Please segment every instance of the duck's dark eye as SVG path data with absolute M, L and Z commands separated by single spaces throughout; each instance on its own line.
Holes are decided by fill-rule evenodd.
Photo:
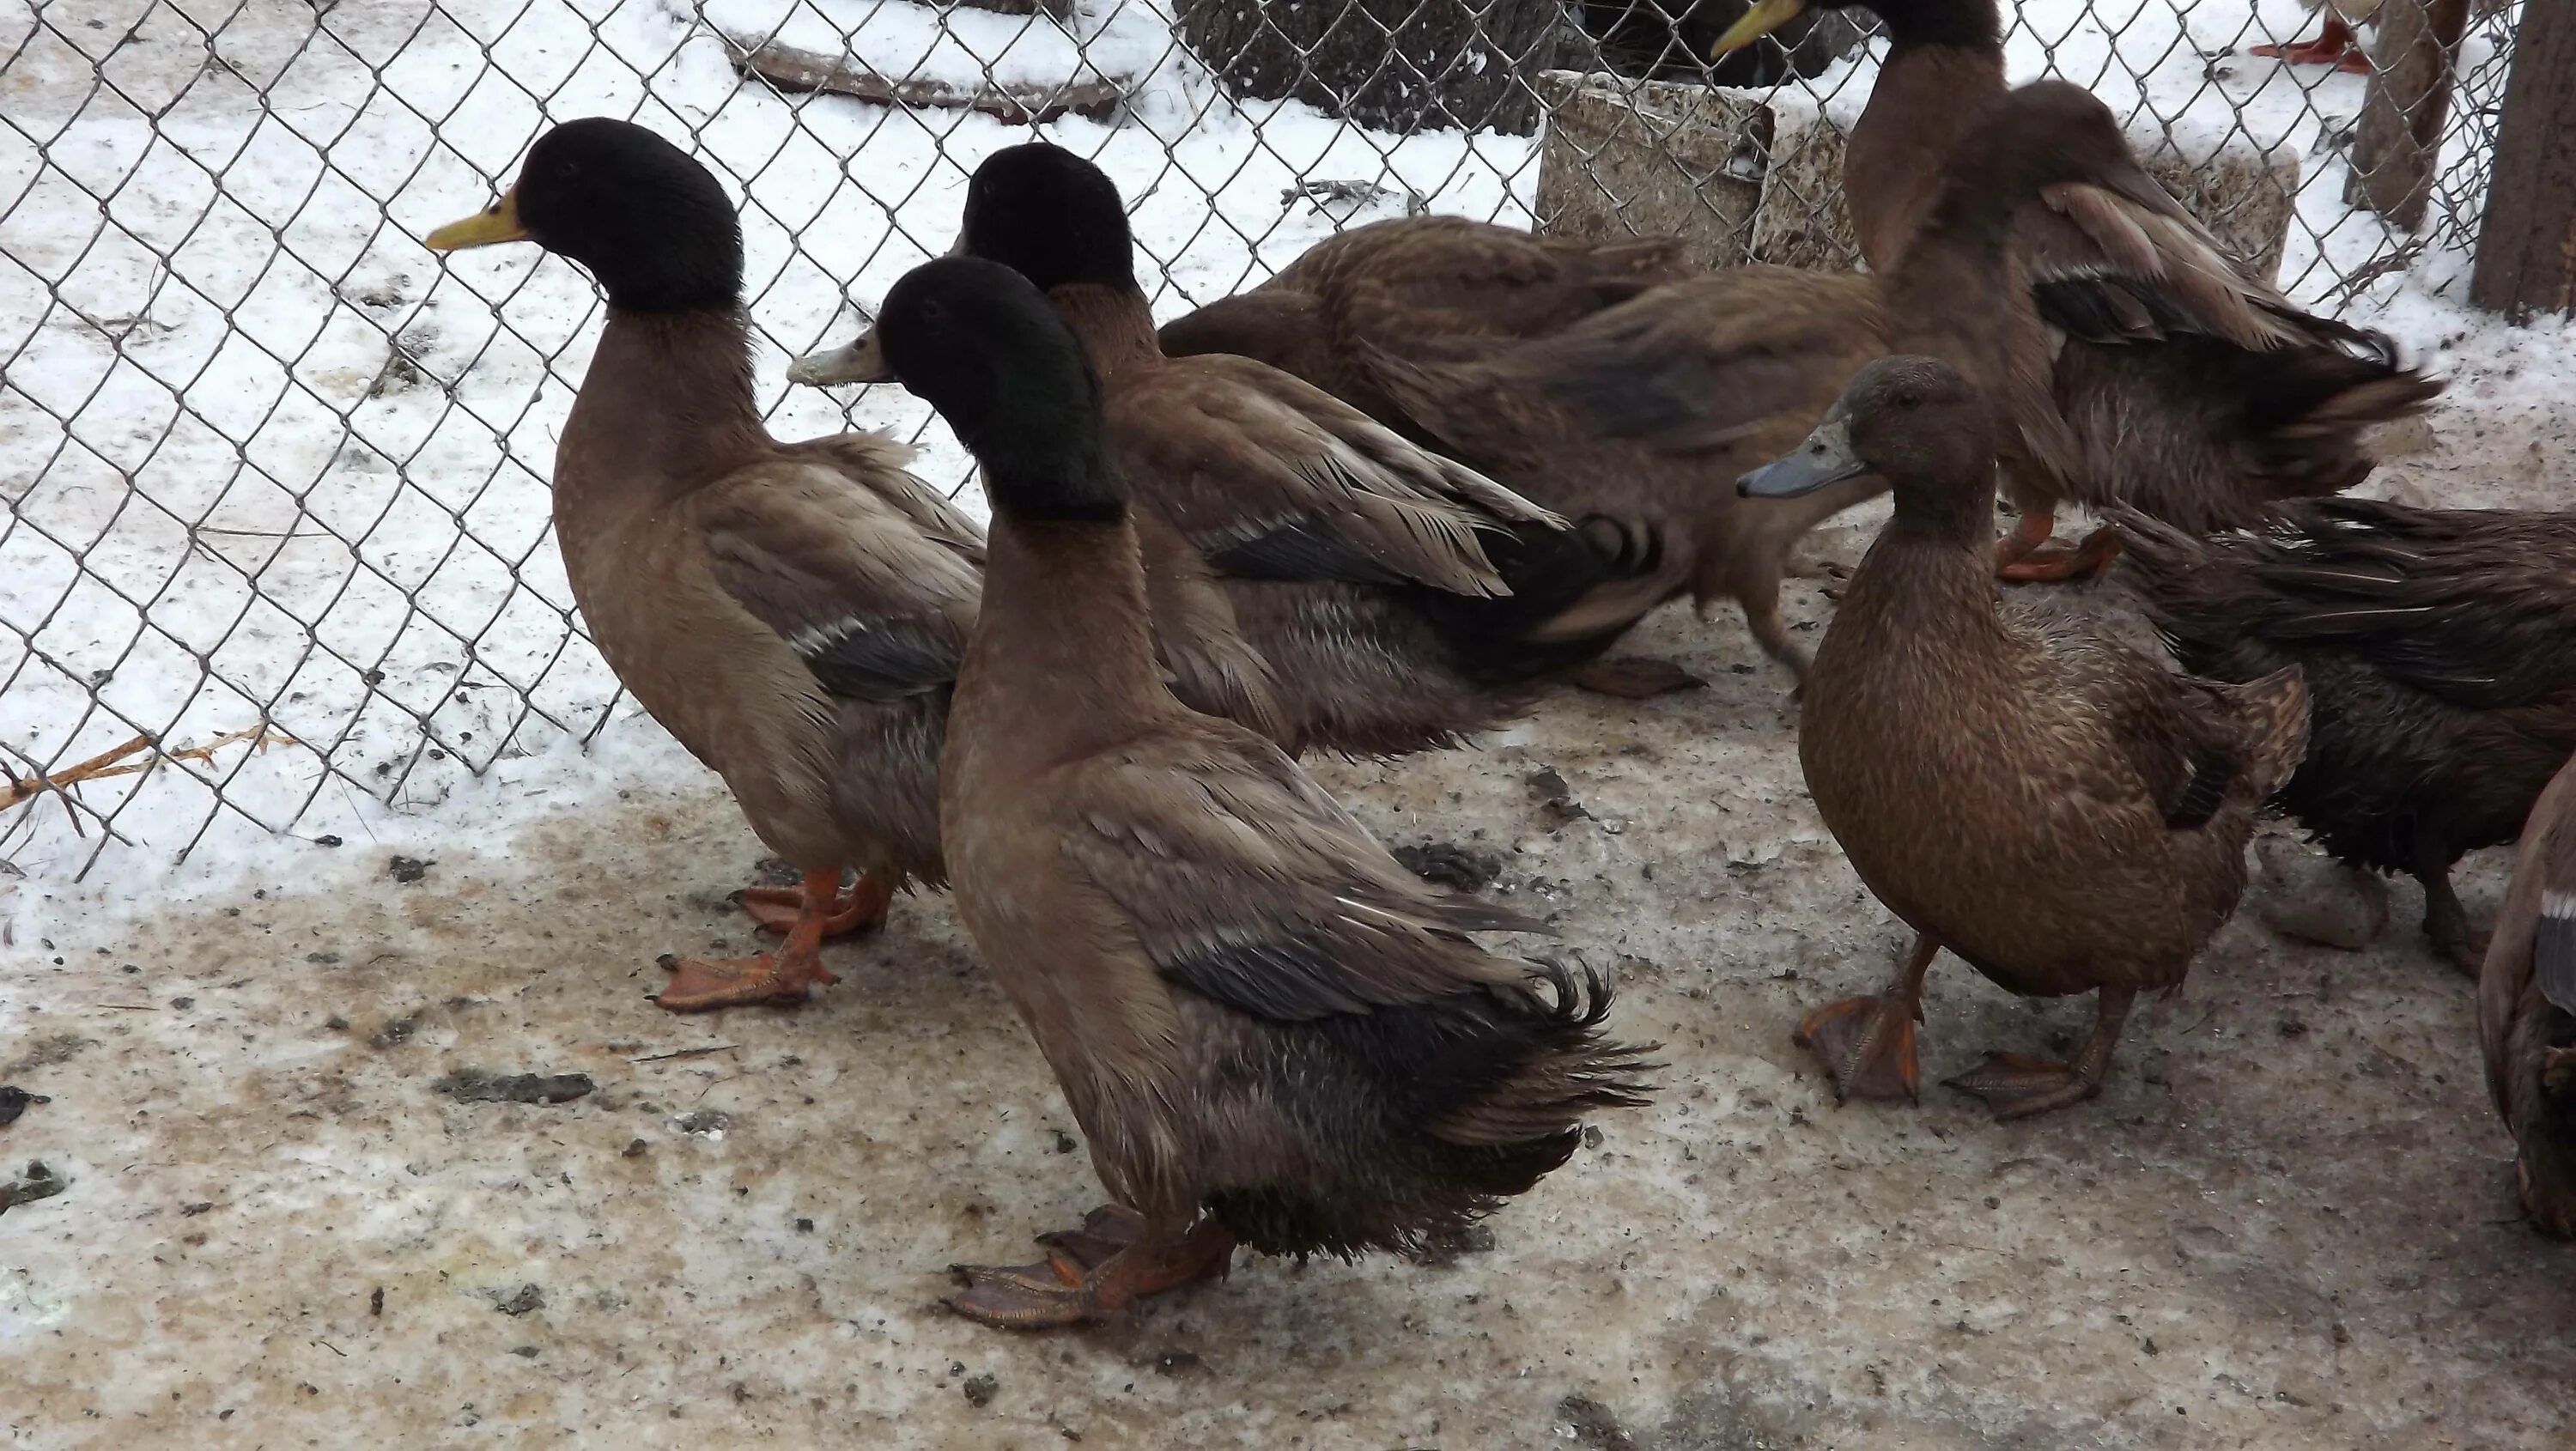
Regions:
M 1897 394 L 1895 400 L 1898 407 L 1909 411 L 1917 409 L 1922 405 L 1923 399 L 1919 393 L 1911 390 L 1904 390 Z
M 577 162 L 569 158 L 558 160 L 551 169 L 558 180 L 570 180 L 579 176 L 580 168 Z

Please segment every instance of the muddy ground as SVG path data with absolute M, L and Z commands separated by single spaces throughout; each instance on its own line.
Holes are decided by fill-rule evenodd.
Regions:
M 1709 689 L 1640 705 L 1567 695 L 1478 752 L 1319 770 L 1390 842 L 1453 846 L 1562 933 L 1554 948 L 1617 975 L 1619 1031 L 1665 1044 L 1667 1090 L 1650 1109 L 1607 1115 L 1578 1157 L 1445 1264 L 1257 1262 L 1109 1328 L 1015 1339 L 939 1312 L 945 1264 L 1014 1257 L 1098 1198 L 1058 1091 L 937 897 L 902 900 L 883 934 L 831 951 L 842 981 L 802 1010 L 676 1020 L 647 1003 L 660 953 L 750 946 L 726 900 L 762 856 L 731 806 L 679 758 L 503 839 L 434 841 L 398 873 L 384 847 L 315 848 L 232 895 L 113 925 L 84 903 L 149 884 L 24 885 L 0 1026 L 0 1081 L 49 1097 L 0 1132 L 0 1178 L 60 1190 L 0 1213 L 0 1422 L 12 1447 L 582 1444 L 1447 1448 L 2564 1447 L 2576 1256 L 2523 1225 L 2475 1057 L 2470 992 L 2415 936 L 2413 887 L 2394 888 L 2395 927 L 2359 954 L 2294 942 L 2240 913 L 2179 995 L 2138 1012 L 2100 1100 L 2038 1122 L 1998 1127 L 1975 1102 L 1930 1086 L 1919 1109 L 1842 1109 L 1788 1032 L 1803 1007 L 1875 984 L 1904 940 L 1820 830 L 1799 780 L 1786 682 L 1728 621 L 1704 628 L 1673 614 L 1640 641 L 1707 677 Z M 2447 413 L 2381 486 L 2415 500 L 2538 502 L 2572 471 L 2549 409 Z M 1923 1038 L 1927 1086 L 1996 1046 L 2063 1049 L 2087 1019 L 2083 1003 L 2020 1004 L 1950 959 L 1935 969 Z M 2506 862 L 2487 852 L 2461 873 L 2473 915 L 2492 910 Z M 1819 536 L 1818 557 L 1856 561 L 1872 525 L 1860 518 Z M 1828 619 L 1817 578 L 1790 586 L 1793 619 Z

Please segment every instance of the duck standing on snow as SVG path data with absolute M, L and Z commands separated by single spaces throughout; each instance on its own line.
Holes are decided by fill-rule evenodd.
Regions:
M 2551 1235 L 2576 1237 L 2576 760 L 2570 760 L 2543 791 L 2523 832 L 2512 883 L 2483 965 L 2478 996 L 2480 1036 L 2491 1096 L 2518 1144 L 2518 1175 L 2522 1200 L 2533 1221 Z
M 998 261 L 1032 280 L 1073 327 L 1103 379 L 1107 448 L 1138 503 L 1137 528 L 1178 530 L 1216 575 L 1245 639 L 1267 660 L 1299 744 L 1382 755 L 1440 745 L 1519 713 L 1542 686 L 1588 664 L 1669 592 L 1664 553 L 1654 535 L 1596 518 L 1575 527 L 1461 464 L 1423 449 L 1313 385 L 1252 359 L 1224 355 L 1166 358 L 1134 270 L 1134 244 L 1118 189 L 1096 166 L 1051 143 L 1029 143 L 994 152 L 971 177 L 956 253 Z M 807 384 L 884 381 L 885 367 L 872 335 L 848 347 L 800 360 L 790 375 Z
M 737 960 L 680 959 L 658 1002 L 676 1012 L 802 999 L 832 976 L 818 956 L 823 939 L 877 926 L 898 887 L 944 881 L 936 818 L 936 770 L 951 685 L 981 587 L 982 531 L 905 469 L 910 450 L 869 432 L 781 444 L 767 433 L 752 395 L 739 217 L 708 170 L 648 129 L 596 117 L 560 125 L 534 143 L 517 181 L 488 211 L 432 233 L 427 244 L 440 252 L 526 240 L 590 268 L 609 299 L 606 325 L 557 447 L 551 509 L 568 579 L 591 636 L 622 685 L 690 752 L 724 778 L 762 842 L 804 874 L 799 888 L 750 887 L 743 907 L 764 930 L 786 934 L 780 951 Z M 1166 670 L 1188 700 L 1285 740 L 1264 664 L 1242 644 L 1199 556 L 1176 538 L 1154 552 L 1148 587 Z
M 1045 1237 L 1050 1257 L 1031 1266 L 966 1270 L 951 1307 L 984 1323 L 1019 1329 L 1110 1318 L 1143 1297 L 1224 1272 L 1236 1243 L 1281 1255 L 1403 1249 L 1464 1226 L 1566 1161 L 1588 1110 L 1638 1101 L 1635 1055 L 1600 1038 L 1607 989 L 1480 950 L 1469 931 L 1527 929 L 1517 916 L 1422 884 L 1267 739 L 1182 706 L 1155 669 L 1128 495 L 1102 437 L 1103 390 L 1073 332 L 1024 277 L 984 260 L 954 256 L 917 268 L 888 293 L 877 333 L 885 366 L 937 409 L 979 462 L 993 515 L 988 586 L 955 692 L 940 801 L 962 920 L 1056 1074 L 1114 1202 L 1077 1229 Z
M 1747 494 L 1793 495 L 1867 472 L 1888 481 L 1895 513 L 1853 577 L 1804 686 L 1799 755 L 1817 809 L 1869 889 L 1918 935 L 1904 968 L 1882 995 L 1844 999 L 1808 1014 L 1797 1037 L 1824 1058 L 1841 1097 L 1913 1098 L 1918 1084 L 1914 1032 L 1927 967 L 1945 946 L 2005 989 L 2028 996 L 2097 995 L 2096 1025 L 2071 1064 L 2002 1052 L 1952 1082 L 2009 1120 L 2072 1104 L 2097 1094 L 2135 995 L 2180 985 L 2194 955 L 2231 914 L 2246 882 L 2245 849 L 2264 798 L 2297 765 L 2306 737 L 2306 698 L 2293 668 L 2240 687 L 2182 677 L 2075 622 L 2037 619 L 2000 606 L 1987 549 L 1993 502 L 1994 433 L 1986 405 L 1958 371 L 1935 359 L 1899 356 L 1867 365 L 1802 449 L 1742 479 Z
M 431 233 L 426 244 L 440 252 L 527 240 L 588 267 L 607 296 L 607 321 L 556 448 L 551 510 L 567 576 L 593 641 L 624 687 L 698 759 L 724 778 L 762 842 L 803 874 L 799 888 L 747 890 L 743 905 L 765 929 L 786 933 L 779 952 L 733 961 L 682 958 L 658 1001 L 674 1011 L 803 999 L 811 985 L 833 981 L 817 950 L 826 937 L 879 924 L 894 891 L 914 881 L 943 882 L 936 813 L 936 764 L 952 682 L 976 608 L 983 543 L 978 529 L 903 467 L 910 450 L 867 432 L 783 445 L 766 432 L 752 393 L 739 218 L 707 169 L 646 128 L 595 117 L 559 125 L 534 142 L 515 182 L 489 210 Z
M 2101 509 L 2123 504 L 2194 533 L 2249 524 L 2272 499 L 2337 493 L 2361 482 L 2375 466 L 2362 438 L 2366 427 L 2422 411 L 2442 385 L 2401 364 L 2390 337 L 2307 313 L 2241 266 L 2155 181 L 2141 171 L 2120 180 L 2081 178 L 2037 192 L 2012 217 L 2010 245 L 2020 284 L 2010 291 L 2009 383 L 1992 397 L 2010 425 L 2002 435 L 2007 494 L 2021 511 L 2019 524 L 1997 547 L 1998 570 L 2009 580 L 2054 580 L 2098 572 L 2109 563 L 2116 537 L 2106 528 L 2071 551 L 2049 545 L 2057 509 L 2071 502 Z M 1950 162 L 1982 105 L 2006 94 L 2002 20 L 1995 0 L 1874 0 L 1892 41 L 1846 151 L 1845 199 L 1871 270 L 1893 273 L 1926 229 Z M 1811 6 L 1841 8 L 1864 0 L 1762 0 L 1717 45 L 1721 52 L 1747 43 Z M 2035 127 L 1997 143 L 2024 152 L 2051 146 L 2056 138 Z

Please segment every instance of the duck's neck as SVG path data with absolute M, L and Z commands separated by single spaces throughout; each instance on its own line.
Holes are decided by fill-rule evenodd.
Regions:
M 654 508 L 759 457 L 774 446 L 760 419 L 753 396 L 747 320 L 735 309 L 653 313 L 612 308 L 559 442 L 555 491 L 557 512 L 609 504 Z
M 1977 105 L 2006 89 L 1999 17 L 1991 0 L 1963 0 L 1955 5 L 1922 7 L 1926 12 L 1890 24 L 1891 47 L 1846 149 L 1846 192 L 1855 200 L 1854 221 L 1865 258 L 1882 273 L 1896 267 L 1932 204 L 1943 165 Z
M 1889 317 L 1906 320 L 1891 338 L 1892 350 L 1944 356 L 1983 386 L 2001 386 L 1991 367 L 2010 355 L 2017 315 L 2011 306 L 2014 271 L 2009 247 L 2015 199 L 1989 188 L 1944 185 L 1884 286 Z
M 1149 304 L 1140 289 L 1128 284 L 1070 283 L 1051 288 L 1047 297 L 1083 344 L 1104 384 L 1109 382 L 1123 369 L 1163 358 Z
M 1863 659 L 1889 651 L 1925 654 L 1941 662 L 1937 674 L 1972 672 L 1979 664 L 2000 654 L 2002 631 L 1997 612 L 1999 601 L 1987 531 L 1964 517 L 1909 515 L 1902 505 L 1871 547 L 1839 607 L 1829 637 L 1842 636 L 1844 647 L 1875 645 L 1862 651 Z
M 1132 736 L 1156 718 L 1178 711 L 1155 657 L 1136 535 L 1124 513 L 1102 520 L 1027 517 L 1007 507 L 996 507 L 988 540 L 988 564 L 978 622 L 960 677 L 960 704 L 996 723 L 984 748 L 1014 758 L 1031 770 L 1092 753 Z

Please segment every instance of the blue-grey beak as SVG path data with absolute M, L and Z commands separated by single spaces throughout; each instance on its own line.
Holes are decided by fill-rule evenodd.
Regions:
M 881 383 L 894 381 L 892 373 L 885 363 L 875 326 L 870 322 L 855 341 L 842 347 L 805 355 L 792 361 L 786 372 L 791 383 L 820 387 L 849 383 Z
M 1736 488 L 1741 497 L 1789 498 L 1811 493 L 1837 482 L 1869 473 L 1869 467 L 1854 453 L 1849 434 L 1849 416 L 1838 410 L 1829 414 L 1793 453 L 1739 477 Z

